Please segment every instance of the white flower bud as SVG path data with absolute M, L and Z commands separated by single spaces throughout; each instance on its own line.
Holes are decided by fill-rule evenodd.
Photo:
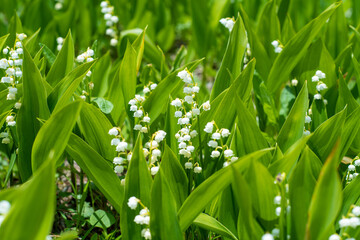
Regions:
M 113 163 L 117 165 L 123 164 L 124 160 L 124 158 L 120 157 L 116 157 L 113 159 Z
M 180 142 L 178 147 L 181 149 L 186 148 L 186 146 L 187 146 L 185 142 Z
M 272 234 L 268 233 L 267 233 L 263 235 L 261 239 L 262 240 L 274 240 L 274 238 Z
M 204 131 L 208 133 L 212 133 L 213 129 L 213 122 L 208 122 L 205 127 L 204 130 Z
M 110 41 L 110 45 L 113 46 L 117 46 L 118 42 L 119 41 L 115 38 L 112 38 Z
M 124 142 L 120 142 L 116 147 L 116 151 L 119 152 L 123 152 L 127 149 L 128 143 L 123 141 Z
M 110 129 L 108 133 L 109 133 L 109 135 L 117 136 L 119 133 L 116 127 L 114 127 Z
M 130 111 L 133 111 L 134 112 L 138 110 L 137 106 L 135 105 L 131 105 L 130 107 Z
M 271 42 L 271 45 L 275 48 L 277 48 L 279 46 L 279 42 L 276 40 L 275 40 Z
M 279 195 L 275 197 L 274 200 L 274 204 L 279 205 L 281 204 L 281 195 L 280 197 Z
M 140 132 L 145 133 L 149 132 L 148 131 L 148 128 L 146 127 L 142 127 L 140 130 Z
M 76 61 L 79 62 L 84 62 L 85 58 L 83 55 L 79 55 L 78 57 L 77 55 Z
M 190 162 L 186 162 L 185 165 L 185 169 L 192 169 L 193 168 L 193 164 Z
M 352 164 L 348 166 L 348 170 L 351 171 L 355 171 L 355 169 L 356 169 L 354 165 L 352 165 Z
M 213 152 L 212 150 L 211 157 L 214 158 L 218 158 L 220 156 L 220 152 L 216 150 L 214 150 Z
M 4 214 L 6 214 L 10 211 L 11 205 L 8 201 L 4 200 L 0 201 L 0 214 L 6 215 Z
M 208 142 L 208 146 L 214 148 L 216 148 L 218 145 L 217 141 L 211 140 Z
M 221 134 L 217 132 L 216 132 L 212 134 L 212 139 L 219 140 L 221 138 Z
M 137 101 L 135 100 L 137 99 L 132 99 L 129 101 L 129 105 L 135 105 Z
M 14 116 L 10 115 L 6 117 L 6 121 L 7 123 L 10 122 L 14 121 Z
M 182 105 L 181 100 L 178 98 L 177 98 L 171 102 L 171 105 L 177 107 L 181 107 Z
M 111 20 L 113 23 L 117 23 L 119 20 L 120 19 L 116 16 L 111 16 Z
M 8 48 L 4 48 L 3 51 L 3 52 L 4 55 L 8 54 L 9 51 Z
M 183 80 L 184 82 L 189 84 L 192 83 L 192 79 L 190 74 L 187 70 L 186 68 L 185 70 L 183 70 L 179 72 L 178 72 L 177 76 Z
M 195 130 L 191 131 L 190 134 L 191 138 L 193 138 L 197 136 L 197 131 Z
M 179 118 L 182 117 L 182 112 L 180 111 L 176 111 L 175 113 L 175 117 Z
M 2 139 L 2 144 L 9 144 L 10 142 L 10 138 L 6 137 Z
M 291 85 L 293 86 L 297 86 L 298 84 L 298 80 L 294 79 L 292 80 L 291 81 Z
M 192 89 L 189 87 L 184 87 L 183 91 L 185 94 L 189 94 L 192 93 Z
M 223 128 L 222 130 L 221 128 L 221 136 L 224 137 L 228 137 L 230 135 L 230 131 L 227 129 Z
M 360 159 L 358 159 L 354 161 L 354 165 L 356 166 L 360 166 Z
M 108 6 L 108 3 L 106 1 L 102 1 L 100 5 L 102 9 L 103 8 L 104 8 Z
M 315 75 L 315 76 L 312 77 L 312 82 L 318 82 L 319 81 L 319 77 Z
M 281 207 L 277 207 L 275 210 L 276 215 L 279 216 L 280 216 L 281 212 Z
M 158 84 L 154 83 L 150 85 L 150 89 L 153 90 L 158 86 L 156 85 Z
M 210 102 L 209 101 L 205 101 L 207 102 L 203 103 L 202 108 L 203 106 L 204 111 L 206 111 L 210 110 Z
M 157 166 L 153 167 L 151 169 L 151 175 L 154 175 L 152 176 L 156 175 L 159 170 L 159 167 Z
M 201 173 L 202 172 L 202 168 L 199 166 L 198 166 L 194 168 L 194 173 Z
M 143 122 L 148 123 L 149 123 L 151 119 L 149 118 L 151 117 L 145 116 L 144 116 L 142 120 Z
M 130 197 L 127 204 L 128 204 L 129 207 L 134 210 L 135 209 L 137 208 L 138 204 L 138 203 L 140 200 L 133 196 L 134 197 Z
M 193 88 L 192 86 L 192 92 L 194 93 L 198 93 L 200 89 L 198 86 L 194 86 Z
M 200 109 L 196 108 L 193 108 L 192 111 L 192 115 L 195 116 L 199 116 L 200 114 Z
M 124 171 L 124 167 L 120 165 L 117 165 L 117 167 L 116 165 L 114 169 L 115 173 L 119 173 L 120 174 Z
M 150 91 L 151 90 L 147 87 L 144 87 L 143 92 L 145 94 L 149 93 Z
M 226 158 L 231 157 L 234 155 L 232 150 L 228 149 L 224 151 L 224 155 Z
M 187 97 L 186 95 L 184 99 L 185 101 L 186 102 L 189 104 L 192 104 L 193 102 L 193 96 L 191 95 L 187 95 Z
M 143 111 L 142 110 L 138 110 L 134 113 L 134 117 L 139 118 L 143 116 Z
M 322 98 L 321 94 L 318 93 L 314 95 L 314 99 L 317 100 L 321 100 Z
M 120 142 L 121 141 L 117 138 L 115 138 L 111 140 L 111 145 L 113 146 L 117 146 Z
M 305 123 L 310 123 L 312 120 L 310 116 L 306 115 L 305 118 Z
M 329 240 L 341 240 L 341 237 L 337 234 L 332 234 L 329 238 Z

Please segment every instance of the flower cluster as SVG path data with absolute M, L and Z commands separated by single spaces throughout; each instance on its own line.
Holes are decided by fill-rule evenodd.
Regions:
M 4 69 L 6 75 L 1 78 L 1 83 L 7 84 L 8 88 L 7 100 L 16 100 L 16 95 L 18 91 L 16 85 L 19 83 L 22 76 L 23 53 L 22 42 L 27 36 L 23 33 L 19 33 L 21 34 L 16 34 L 16 38 L 15 43 L 13 48 L 8 47 L 10 46 L 5 47 L 2 51 L 6 58 L 0 59 L 0 69 Z
M 114 127 L 109 130 L 108 134 L 115 137 L 111 140 L 111 145 L 116 147 L 116 152 L 118 152 L 118 156 L 113 159 L 114 169 L 115 173 L 122 174 L 127 166 L 127 164 L 131 159 L 132 153 L 127 151 L 128 145 L 121 133 L 121 129 L 117 127 Z
M 274 48 L 275 53 L 280 53 L 283 49 L 284 47 L 279 40 L 275 40 L 271 42 L 271 44 Z
M 110 5 L 110 2 L 108 1 L 102 1 L 100 5 L 101 7 L 101 11 L 104 15 L 104 20 L 105 18 L 107 28 L 106 31 L 106 35 L 110 36 L 111 37 L 110 44 L 112 46 L 116 46 L 118 43 L 118 31 L 116 25 L 118 23 L 119 19 L 115 14 L 114 16 L 114 7 Z
M 238 159 L 238 157 L 236 157 L 231 149 L 229 149 L 227 145 L 224 145 L 224 140 L 230 135 L 230 131 L 228 129 L 224 128 L 219 129 L 214 121 L 212 121 L 207 123 L 204 129 L 205 133 L 211 134 L 211 140 L 206 144 L 210 147 L 214 149 L 211 153 L 210 157 L 212 158 L 216 158 L 220 157 L 221 153 L 219 150 L 222 150 L 225 160 L 223 166 L 223 167 L 227 167 L 230 164 Z M 214 125 L 216 129 L 214 133 Z
M 310 130 L 310 124 L 312 120 L 310 116 L 312 113 L 311 109 L 309 109 L 305 116 L 305 124 L 307 124 L 309 127 Z M 306 128 L 304 125 L 304 133 L 302 133 L 306 136 L 310 135 L 310 131 L 306 129 Z
M 4 200 L 0 201 L 0 227 L 1 225 L 9 211 L 10 211 L 11 205 L 8 201 Z
M 233 18 L 231 18 L 227 17 L 229 18 L 224 18 L 220 19 L 220 21 L 219 22 L 227 28 L 228 28 L 229 32 L 231 32 L 235 23 L 235 19 Z
M 199 106 L 196 100 L 196 94 L 199 93 L 200 88 L 197 85 L 194 80 L 193 75 L 186 67 L 184 70 L 180 71 L 177 75 L 185 84 L 183 91 L 185 95 L 184 99 L 177 98 L 171 102 L 171 105 L 175 107 L 175 117 L 178 118 L 178 124 L 182 127 L 175 135 L 179 143 L 179 154 L 187 158 L 187 162 L 185 164 L 185 169 L 190 169 L 194 168 L 194 173 L 200 173 L 202 170 L 198 163 L 192 164 L 193 159 L 192 156 L 196 148 L 192 144 L 191 139 L 197 136 L 198 134 L 196 130 L 191 130 L 192 124 L 195 119 L 201 114 L 201 110 L 207 111 L 210 110 L 210 105 L 209 101 L 206 102 Z
M 333 234 L 329 237 L 329 240 L 337 240 L 344 239 L 351 240 L 355 240 L 355 238 L 351 238 L 349 232 L 352 232 L 350 228 L 355 229 L 359 227 L 360 225 L 360 206 L 352 205 L 349 211 L 346 216 L 343 216 L 343 218 L 339 220 L 339 226 L 341 230 L 341 235 L 335 234 L 337 233 Z M 343 238 L 340 237 L 342 236 Z
M 64 38 L 60 37 L 59 36 L 56 40 L 57 44 L 57 50 L 60 51 L 62 47 L 64 40 Z
M 148 157 L 149 161 L 151 175 L 155 175 L 159 170 L 159 159 L 161 156 L 161 151 L 159 148 L 159 144 L 163 141 L 166 136 L 166 132 L 162 130 L 159 130 L 153 134 L 150 141 L 145 143 L 145 148 L 143 148 L 143 150 L 145 158 Z
M 89 97 L 89 99 L 91 95 L 91 91 L 94 87 L 94 83 L 90 81 L 90 79 L 92 74 L 91 70 L 89 70 L 83 80 L 84 80 L 81 85 L 82 91 L 82 95 L 80 95 L 80 98 L 84 100 L 88 99 L 86 98 Z M 93 55 L 94 57 L 95 51 L 89 48 L 86 51 L 78 56 L 77 55 L 76 61 L 79 63 L 90 62 L 94 60 Z
M 247 65 L 247 62 L 248 64 L 250 57 L 251 59 L 251 50 L 249 42 L 248 44 L 247 42 L 246 49 L 243 60 L 244 65 L 243 68 L 245 69 Z
M 143 92 L 145 96 L 137 95 L 135 95 L 135 98 L 131 99 L 129 102 L 130 107 L 130 111 L 134 112 L 133 116 L 134 116 L 136 123 L 134 127 L 134 129 L 143 133 L 148 133 L 149 130 L 150 118 L 146 112 L 144 110 L 142 104 L 145 100 L 147 95 L 151 93 L 157 86 L 157 84 L 155 83 L 149 83 L 148 85 L 144 86 Z
M 146 239 L 151 239 L 151 235 L 149 227 L 150 223 L 150 212 L 148 208 L 137 198 L 133 196 L 134 197 L 130 197 L 127 204 L 133 210 L 134 210 L 139 206 L 137 205 L 141 205 L 142 209 L 140 210 L 139 214 L 135 216 L 134 221 L 137 224 L 142 225 L 146 225 L 146 226 L 141 232 L 142 237 L 143 237 Z
M 356 167 L 360 167 L 360 161 L 359 156 L 356 156 L 353 160 L 352 162 L 353 163 L 348 166 L 348 169 L 345 179 L 347 182 L 348 183 L 349 183 L 360 174 L 358 172 L 357 174 Z
M 326 78 L 326 74 L 319 70 L 317 70 L 315 74 L 312 78 L 312 82 L 316 82 L 317 84 L 316 88 L 317 92 L 314 96 L 315 101 L 316 100 L 320 100 L 322 99 L 322 95 L 319 93 L 323 90 L 327 89 L 327 85 L 323 82 L 320 80 Z

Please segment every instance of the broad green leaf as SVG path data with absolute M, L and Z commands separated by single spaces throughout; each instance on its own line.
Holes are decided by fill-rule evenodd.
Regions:
M 91 101 L 96 103 L 99 108 L 101 111 L 102 112 L 106 114 L 110 114 L 114 106 L 111 102 L 103 98 L 99 97 L 92 99 Z
M 0 38 L 0 49 L 4 49 L 3 48 L 6 42 L 8 37 L 9 37 L 10 34 L 6 34 L 8 35 L 5 35 L 1 37 Z
M 357 107 L 346 119 L 344 124 L 343 131 L 341 135 L 340 150 L 341 150 L 340 155 L 340 159 L 342 159 L 346 154 L 351 145 L 354 149 L 359 149 L 360 130 L 359 118 L 360 120 L 360 107 Z
M 34 55 L 36 53 L 38 45 L 38 37 L 40 30 L 39 28 L 36 32 L 29 37 L 25 39 L 25 45 L 31 55 Z M 1 50 L 1 45 L 0 48 Z
M 93 65 L 94 61 L 90 62 L 88 62 L 84 64 L 83 64 L 72 71 L 64 78 L 57 84 L 51 93 L 48 98 L 49 107 L 54 110 L 52 112 L 54 113 L 63 107 L 70 102 L 72 96 L 76 90 L 79 86 L 86 74 Z
M 186 198 L 188 193 L 188 179 L 184 170 L 176 156 L 169 146 L 165 144 L 165 149 L 163 154 L 161 163 L 160 167 L 162 171 L 163 176 L 166 180 L 169 186 L 175 201 L 177 209 L 179 209 Z
M 256 65 L 256 69 L 262 77 L 262 78 L 266 79 L 269 73 L 272 64 L 263 44 L 261 42 L 258 35 L 254 32 L 254 28 L 251 24 L 251 21 L 248 16 L 246 11 L 241 7 L 240 10 L 242 18 L 243 18 L 245 27 L 248 34 L 249 42 L 253 56 L 256 58 L 258 64 Z
M 72 39 L 71 32 L 69 31 L 65 39 L 61 49 L 57 56 L 46 77 L 47 82 L 51 84 L 49 85 L 56 86 L 59 82 L 63 77 L 64 77 L 72 70 L 74 62 L 74 44 Z
M 139 134 L 133 151 L 132 156 L 126 176 L 125 181 L 125 193 L 124 198 L 121 209 L 121 215 L 122 219 L 120 223 L 123 238 L 131 240 L 136 239 L 142 239 L 141 234 L 141 226 L 135 223 L 134 220 L 135 216 L 139 214 L 140 209 L 138 208 L 134 210 L 130 208 L 127 204 L 129 198 L 133 196 L 141 200 L 141 201 L 146 207 L 150 208 L 150 194 L 152 183 L 152 179 L 144 155 L 143 151 L 142 146 L 141 134 Z
M 177 204 L 171 190 L 171 186 L 166 182 L 165 175 L 162 170 L 163 166 L 161 164 L 160 171 L 156 175 L 154 181 L 151 191 L 151 203 L 150 207 L 151 213 L 150 223 L 151 237 L 155 239 L 166 239 L 170 237 L 175 240 L 179 240 L 183 239 L 182 232 L 180 228 L 177 216 Z
M 268 143 L 262 134 L 259 128 L 256 123 L 256 121 L 246 107 L 240 98 L 237 95 L 235 98 L 236 104 L 236 108 L 238 120 L 238 124 L 237 125 L 240 132 L 242 138 L 243 148 L 246 154 L 247 154 L 269 147 Z M 267 166 L 272 156 L 268 153 L 261 158 L 261 162 Z
M 272 175 L 275 176 L 280 173 L 285 172 L 287 175 L 287 177 L 291 176 L 291 172 L 297 161 L 302 150 L 306 145 L 307 141 L 309 140 L 310 136 L 304 136 L 296 142 L 291 146 L 289 148 L 279 160 L 273 161 L 269 167 L 269 170 Z
M 54 161 L 58 161 L 65 149 L 69 138 L 73 128 L 79 115 L 82 105 L 82 101 L 76 101 L 67 105 L 57 112 L 51 115 L 50 117 L 41 128 L 38 133 L 36 137 L 33 145 L 32 154 L 32 170 L 35 171 L 41 166 L 46 159 L 44 159 L 48 153 L 52 152 Z
M 100 209 L 96 211 L 90 216 L 89 223 L 93 226 L 106 229 L 113 225 L 115 223 L 115 219 L 113 215 Z
M 9 36 L 7 39 L 6 45 L 9 46 L 14 46 L 16 38 L 16 33 L 23 33 L 23 29 L 21 21 L 16 11 L 14 11 L 14 15 L 11 18 L 8 25 L 8 31 L 10 35 Z
M 102 157 L 82 139 L 74 134 L 71 134 L 66 150 L 66 151 L 79 165 L 86 175 L 90 177 L 90 178 L 105 196 L 109 202 L 113 205 L 116 210 L 120 213 L 121 205 L 124 195 L 124 189 L 119 178 L 114 171 L 111 163 L 110 163 Z
M 0 193 L 0 199 L 9 201 L 11 204 L 11 208 L 5 219 L 2 223 L 0 230 L 0 239 L 6 239 L 21 240 L 25 239 L 44 240 L 51 230 L 52 228 L 55 211 L 56 192 L 55 181 L 55 162 L 52 158 L 53 153 L 47 152 L 44 157 L 46 160 L 42 166 L 38 169 L 28 181 L 19 187 L 5 190 Z
M 198 217 L 194 220 L 193 224 L 198 226 L 200 227 L 216 233 L 228 238 L 235 240 L 239 239 L 229 230 L 221 223 L 214 218 L 206 214 L 202 213 L 200 213 Z
M 231 85 L 231 76 L 236 77 L 240 74 L 241 64 L 243 59 L 243 55 L 247 44 L 247 39 L 244 25 L 239 14 L 238 17 L 232 30 L 230 35 L 228 44 L 222 61 L 219 69 L 215 78 L 214 86 L 213 86 L 210 99 L 211 100 L 215 99 L 218 95 Z
M 322 163 L 318 157 L 310 150 L 307 146 L 303 151 L 299 162 L 295 168 L 292 175 L 289 180 L 289 194 L 291 209 L 291 220 L 293 228 L 291 232 L 291 236 L 295 238 L 304 239 L 305 235 L 305 231 L 308 215 L 308 211 L 311 201 L 316 182 L 322 167 Z
M 94 89 L 92 89 L 92 96 L 100 97 L 104 97 L 105 96 L 109 86 L 109 77 L 110 73 L 111 61 L 110 53 L 108 50 L 108 52 L 98 59 L 98 60 L 94 65 L 91 76 L 91 80 L 94 84 Z
M 320 173 L 319 178 L 315 187 L 311 202 L 308 213 L 308 219 L 306 227 L 306 232 L 305 239 L 326 239 L 335 232 L 334 223 L 338 214 L 341 209 L 342 201 L 342 190 L 341 181 L 339 177 L 337 169 L 339 160 L 338 159 L 339 155 L 338 152 L 339 142 L 332 148 L 332 151 L 329 155 Z
M 136 38 L 132 44 L 132 46 L 136 52 L 137 53 L 137 57 L 136 72 L 138 72 L 140 68 L 143 55 L 144 51 L 145 39 L 146 31 L 147 27 L 145 27 L 145 28 L 141 34 Z
M 325 34 L 325 40 L 327 48 L 333 57 L 335 57 L 344 49 L 348 42 L 348 34 L 344 34 L 343 31 L 348 28 L 347 25 L 347 20 L 345 17 L 345 13 L 343 5 L 340 5 L 335 11 L 333 15 L 331 16 L 329 21 L 327 24 L 327 30 Z
M 249 167 L 245 173 L 244 172 L 244 177 L 248 184 L 251 190 L 250 192 L 254 210 L 254 214 L 256 214 L 259 218 L 270 221 L 276 219 L 275 210 L 275 206 L 273 202 L 274 198 L 277 194 L 278 189 L 274 183 L 274 179 L 269 172 L 265 166 L 259 162 L 255 161 L 251 161 Z
M 308 145 L 313 152 L 317 155 L 322 162 L 326 162 L 325 161 L 330 153 L 343 130 L 343 126 L 345 121 L 346 113 L 346 108 L 320 125 L 311 136 L 308 141 Z
M 159 69 L 161 68 L 161 53 L 157 48 L 154 42 L 149 38 L 147 34 L 145 34 L 144 43 L 144 50 L 143 57 L 153 64 Z M 139 37 L 143 32 L 143 30 L 141 29 L 135 28 L 137 29 L 131 29 L 123 31 L 121 32 L 120 39 L 122 44 L 124 42 L 125 46 L 128 38 L 131 42 L 132 41 Z
M 218 171 L 208 178 L 193 191 L 185 201 L 181 207 L 178 212 L 179 221 L 182 231 L 185 231 L 191 224 L 195 219 L 215 197 L 225 189 L 232 181 L 232 173 L 230 167 L 226 167 Z M 232 166 L 239 171 L 245 171 L 248 167 L 251 161 L 254 161 L 269 151 L 269 149 L 265 149 L 247 155 L 243 157 L 238 159 L 236 162 L 232 163 Z
M 304 54 L 314 38 L 316 37 L 327 20 L 341 3 L 342 2 L 338 2 L 333 4 L 329 7 L 321 14 L 316 18 L 310 22 L 304 27 L 289 41 L 276 59 L 270 71 L 269 75 L 267 79 L 266 84 L 268 88 L 271 93 L 275 93 L 284 82 L 287 81 L 291 72 Z
M 49 111 L 46 100 L 46 91 L 42 81 L 41 75 L 38 69 L 35 65 L 25 46 L 24 48 L 23 81 L 23 95 L 22 104 L 17 116 L 17 134 L 19 137 L 19 154 L 18 167 L 22 181 L 25 182 L 32 174 L 31 166 L 32 166 L 31 160 L 33 143 L 38 132 L 41 126 L 41 124 L 38 118 L 43 119 L 47 119 L 49 116 Z
M 287 118 L 281 129 L 277 139 L 277 142 L 282 152 L 286 152 L 288 148 L 292 145 L 299 139 L 303 136 L 305 119 L 306 114 L 308 107 L 308 97 L 307 84 L 306 81 L 299 93 L 291 110 L 287 117 Z
M 339 220 L 344 216 L 346 216 L 349 210 L 353 204 L 355 205 L 358 200 L 360 196 L 360 178 L 355 177 L 343 190 L 343 202 L 340 213 L 338 216 L 338 220 Z
M 113 157 L 115 157 L 115 149 L 110 145 L 112 137 L 107 133 L 112 127 L 112 125 L 104 114 L 102 114 L 100 110 L 94 106 L 90 104 L 84 103 L 81 111 L 79 121 L 78 121 L 81 133 L 82 133 L 85 139 L 93 149 L 94 149 L 103 157 L 108 160 L 112 161 Z
M 342 110 L 347 104 L 347 115 L 350 115 L 359 105 L 359 103 L 355 100 L 345 81 L 341 72 L 339 72 L 339 96 L 336 103 L 336 112 L 338 112 Z
M 55 55 L 45 44 L 39 43 L 40 47 L 44 49 L 43 50 L 44 55 L 48 62 L 51 67 L 54 64 L 56 57 Z
M 235 199 L 239 207 L 239 212 L 237 225 L 238 237 L 240 239 L 261 239 L 262 233 L 255 228 L 257 224 L 253 214 L 253 209 L 251 196 L 250 192 L 251 192 L 248 184 L 245 180 L 240 171 L 236 171 L 231 165 L 230 167 L 232 168 L 233 180 L 231 184 L 234 194 Z

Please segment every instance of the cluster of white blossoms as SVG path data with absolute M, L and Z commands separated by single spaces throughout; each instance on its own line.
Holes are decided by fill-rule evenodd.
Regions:
M 157 86 L 157 84 L 155 83 L 151 83 L 151 81 L 148 85 L 144 86 L 143 92 L 144 96 L 139 95 L 135 95 L 135 98 L 131 99 L 128 104 L 130 105 L 130 112 L 134 112 L 133 117 L 135 118 L 135 122 L 134 129 L 143 133 L 148 133 L 149 130 L 150 118 L 146 112 L 144 110 L 142 105 L 145 100 L 147 95 L 151 93 Z
M 57 44 L 57 50 L 60 51 L 62 47 L 64 40 L 64 38 L 60 37 L 59 36 L 56 40 Z
M 284 47 L 279 40 L 275 40 L 271 42 L 271 44 L 274 48 L 275 53 L 280 53 L 283 49 Z
M 11 141 L 10 137 L 8 132 L 1 132 L 0 135 L 0 137 L 2 144 L 9 144 Z
M 16 85 L 19 84 L 22 77 L 22 73 L 23 55 L 22 41 L 27 37 L 24 33 L 19 33 L 21 34 L 16 34 L 16 38 L 15 43 L 13 49 L 8 46 L 3 49 L 2 52 L 5 56 L 5 58 L 0 59 L 0 69 L 3 69 L 6 75 L 2 77 L 0 82 L 5 84 L 8 88 L 7 100 L 16 100 L 16 95 L 18 91 Z
M 360 161 L 359 156 L 357 156 L 353 159 L 352 164 L 351 163 L 348 167 L 347 175 L 346 173 L 345 180 L 347 181 L 347 185 L 349 183 L 360 174 L 358 172 L 357 174 L 356 167 L 360 167 Z
M 116 46 L 118 43 L 118 31 L 116 25 L 118 23 L 119 19 L 115 14 L 114 16 L 114 7 L 112 6 L 111 5 L 109 1 L 102 1 L 100 5 L 101 7 L 101 11 L 104 15 L 104 20 L 105 18 L 107 28 L 106 31 L 106 35 L 110 36 L 111 37 L 110 44 L 112 46 Z
M 357 229 L 360 225 L 360 206 L 352 205 L 350 209 L 351 211 L 348 212 L 346 216 L 343 216 L 343 218 L 339 220 L 339 226 L 341 230 L 341 235 L 335 234 L 337 233 L 333 234 L 329 237 L 329 240 L 342 240 L 340 239 L 349 240 L 355 240 L 355 238 L 352 238 L 349 232 L 354 232 L 350 229 Z
M 312 120 L 310 116 L 312 114 L 312 110 L 310 108 L 307 113 L 306 111 L 305 120 L 305 124 L 309 127 L 307 128 L 310 129 L 310 124 Z M 305 126 L 304 127 L 304 133 L 302 133 L 306 136 L 310 135 L 311 132 L 308 130 L 307 130 Z
M 320 100 L 322 99 L 322 95 L 319 93 L 322 91 L 326 89 L 327 89 L 327 85 L 325 83 L 320 80 L 326 78 L 325 72 L 324 74 L 321 70 L 317 70 L 315 74 L 312 78 L 312 82 L 316 82 L 317 84 L 316 88 L 317 92 L 314 96 L 315 101 L 316 100 Z M 325 99 L 324 100 L 325 102 Z
M 144 227 L 141 232 L 141 236 L 145 238 L 146 239 L 151 239 L 151 235 L 149 227 L 150 223 L 150 212 L 148 208 L 137 198 L 133 196 L 129 198 L 127 203 L 129 207 L 133 210 L 134 210 L 139 206 L 137 205 L 141 205 L 142 209 L 140 210 L 139 214 L 135 216 L 134 221 L 137 224 L 141 225 L 145 225 L 145 229 Z
M 160 168 L 159 162 L 161 155 L 161 151 L 159 148 L 160 143 L 163 141 L 166 136 L 166 132 L 162 130 L 159 130 L 153 134 L 150 140 L 150 141 L 145 143 L 145 148 L 143 148 L 143 150 L 145 158 L 147 158 L 148 156 L 149 161 L 150 171 L 153 176 L 159 171 L 159 166 Z
M 229 17 L 225 18 L 220 19 L 220 21 L 219 22 L 227 28 L 229 28 L 227 29 L 231 32 L 235 23 L 235 19 L 234 18 L 230 18 Z
M 225 161 L 224 162 L 223 167 L 227 167 L 230 164 L 238 159 L 238 157 L 234 156 L 234 154 L 232 150 L 228 148 L 228 146 L 224 144 L 226 138 L 230 135 L 230 131 L 228 129 L 224 128 L 219 129 L 214 121 L 212 121 L 207 123 L 204 129 L 205 133 L 211 134 L 211 140 L 206 144 L 213 149 L 210 156 L 212 158 L 219 158 L 221 154 L 222 153 L 218 150 L 222 150 L 224 157 Z M 214 125 L 216 129 L 214 130 Z
M 94 87 L 94 83 L 90 81 L 91 76 L 92 74 L 91 70 L 89 70 L 83 80 L 84 80 L 81 87 L 82 87 L 82 95 L 80 95 L 80 98 L 84 100 L 88 99 L 86 98 L 89 97 L 90 99 L 90 95 L 91 91 Z M 81 64 L 85 62 L 90 62 L 94 60 L 93 55 L 94 57 L 95 51 L 90 48 L 89 47 L 86 51 L 77 56 L 76 61 Z
M 206 111 L 210 110 L 210 104 L 208 100 L 200 106 L 199 105 L 196 100 L 196 94 L 199 93 L 200 89 L 194 80 L 193 75 L 186 67 L 184 70 L 180 71 L 177 75 L 185 84 L 183 91 L 185 95 L 184 99 L 177 98 L 171 102 L 171 105 L 175 107 L 175 117 L 178 118 L 178 124 L 182 127 L 175 135 L 178 141 L 179 145 L 179 154 L 187 158 L 187 162 L 185 164 L 185 169 L 194 169 L 194 173 L 200 173 L 202 169 L 197 162 L 193 165 L 193 155 L 195 148 L 192 144 L 191 139 L 197 136 L 198 134 L 196 130 L 191 130 L 193 121 L 200 115 L 202 110 Z
M 118 154 L 113 160 L 114 168 L 115 173 L 122 174 L 127 166 L 128 163 L 131 159 L 132 153 L 127 151 L 128 149 L 128 144 L 125 140 L 121 133 L 121 129 L 117 127 L 114 127 L 109 130 L 108 134 L 115 137 L 111 140 L 111 145 L 115 147 Z
M 9 211 L 10 211 L 11 205 L 8 201 L 4 200 L 0 201 L 0 227 L 1 225 Z
M 243 64 L 244 64 L 243 68 L 245 69 L 247 65 L 247 62 L 248 64 L 250 57 L 251 59 L 251 50 L 249 42 L 248 44 L 247 42 L 246 49 L 243 60 Z

